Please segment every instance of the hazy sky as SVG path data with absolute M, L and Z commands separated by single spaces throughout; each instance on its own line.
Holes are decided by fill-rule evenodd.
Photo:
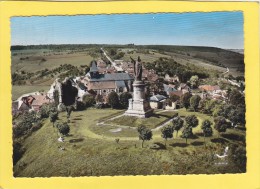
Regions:
M 201 46 L 210 46 L 223 48 L 244 49 L 243 30 L 243 12 L 213 12 L 211 13 L 185 13 L 135 14 L 92 15 L 62 16 L 54 16 L 40 17 L 36 16 L 30 17 L 11 17 L 11 45 L 62 44 L 126 44 L 130 43 L 139 44 L 155 44 L 178 45 Z

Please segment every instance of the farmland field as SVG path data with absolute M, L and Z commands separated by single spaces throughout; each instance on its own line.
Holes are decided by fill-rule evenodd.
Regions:
M 48 85 L 24 85 L 16 86 L 18 85 L 13 85 L 12 88 L 12 100 L 15 100 L 22 95 L 28 93 L 40 91 L 44 91 L 47 92 L 50 88 L 50 86 Z
M 21 53 L 16 53 L 17 55 L 12 57 L 12 72 L 18 71 L 35 72 L 40 70 L 49 69 L 53 69 L 60 66 L 60 65 L 69 64 L 74 65 L 72 66 L 88 65 L 93 58 L 89 55 L 86 53 L 81 53 L 67 54 L 66 52 L 56 53 L 51 52 L 51 53 L 47 55 L 43 55 L 41 50 L 36 51 L 36 49 L 33 54 L 30 50 L 30 53 L 20 52 Z M 22 61 L 21 58 L 25 58 Z

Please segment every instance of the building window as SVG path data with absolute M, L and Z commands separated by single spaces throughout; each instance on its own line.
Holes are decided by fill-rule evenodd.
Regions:
M 119 92 L 123 92 L 123 87 L 119 87 Z

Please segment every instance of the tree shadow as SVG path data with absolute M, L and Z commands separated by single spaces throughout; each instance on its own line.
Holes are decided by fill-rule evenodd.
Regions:
M 154 145 L 150 147 L 150 149 L 157 150 L 165 150 L 166 149 L 165 145 L 159 142 L 157 142 L 153 144 Z
M 77 138 L 79 139 L 72 139 L 68 141 L 71 143 L 76 143 L 81 142 L 85 139 L 81 138 Z
M 245 141 L 245 137 L 244 136 L 231 133 L 231 134 L 230 134 L 225 133 L 221 134 L 221 136 L 227 139 L 238 141 Z
M 198 139 L 199 137 L 195 134 L 194 134 L 189 138 L 192 139 Z
M 228 143 L 228 140 L 227 140 L 223 138 L 213 138 L 215 139 L 211 139 L 211 142 L 215 143 L 219 143 L 223 144 Z
M 246 127 L 240 126 L 239 126 L 234 129 L 237 129 L 242 131 L 246 131 Z
M 189 144 L 192 144 L 190 145 L 196 146 L 200 146 L 204 144 L 204 142 L 196 141 Z
M 151 117 L 155 117 L 158 118 L 162 117 L 169 118 L 169 119 L 173 117 L 168 115 L 159 114 L 153 113 L 155 114 L 151 115 Z
M 72 120 L 82 120 L 82 118 L 75 118 Z
M 78 116 L 74 116 L 77 117 L 82 117 L 84 115 L 76 115 Z
M 204 134 L 202 133 L 196 133 L 195 135 L 199 137 L 204 137 Z
M 171 144 L 170 145 L 170 146 L 175 147 L 187 147 L 189 145 L 185 143 L 173 143 Z

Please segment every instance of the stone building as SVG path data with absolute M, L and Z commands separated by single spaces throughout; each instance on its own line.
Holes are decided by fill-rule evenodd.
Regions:
M 118 93 L 127 92 L 131 92 L 132 90 L 133 77 L 131 76 L 127 73 L 100 73 L 98 69 L 96 61 L 92 61 L 90 66 L 90 70 L 86 76 L 87 82 L 87 88 L 88 90 L 92 90 L 99 94 L 103 95 L 108 94 L 113 91 L 117 92 Z

